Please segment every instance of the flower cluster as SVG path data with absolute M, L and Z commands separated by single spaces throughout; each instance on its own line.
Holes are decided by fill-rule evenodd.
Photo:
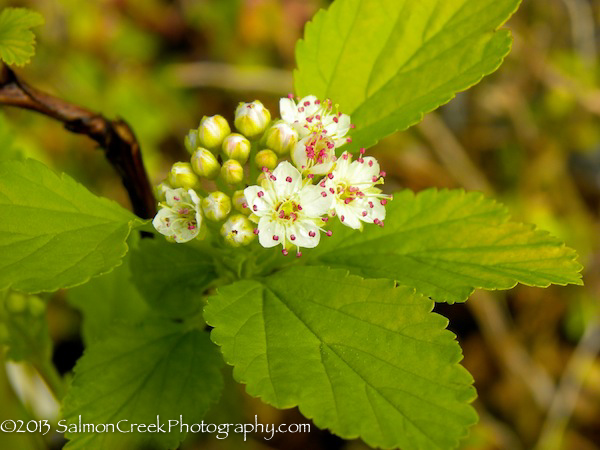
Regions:
M 285 256 L 294 248 L 298 257 L 302 248 L 314 248 L 320 243 L 321 233 L 331 237 L 333 231 L 325 229 L 329 219 L 337 216 L 342 224 L 361 231 L 365 222 L 384 227 L 385 206 L 390 197 L 377 186 L 383 184 L 385 175 L 376 159 L 365 155 L 362 148 L 356 159 L 347 150 L 337 155 L 336 150 L 353 140 L 348 135 L 353 126 L 348 115 L 340 113 L 330 100 L 321 101 L 312 95 L 295 101 L 292 95 L 280 100 L 280 120 L 272 121 L 270 112 L 259 101 L 240 103 L 235 112 L 234 125 L 238 133 L 232 133 L 228 121 L 221 116 L 204 117 L 197 130 L 190 130 L 185 139 L 185 146 L 191 155 L 190 162 L 179 162 L 173 165 L 167 179 L 157 186 L 156 192 L 159 202 L 159 211 L 153 222 L 155 228 L 173 242 L 185 242 L 195 239 L 203 239 L 207 234 L 207 222 L 222 222 L 220 233 L 226 243 L 234 247 L 249 245 L 258 235 L 258 242 L 265 248 L 282 245 Z M 256 169 L 259 173 L 254 185 L 248 181 Z M 253 167 L 244 167 L 249 160 Z

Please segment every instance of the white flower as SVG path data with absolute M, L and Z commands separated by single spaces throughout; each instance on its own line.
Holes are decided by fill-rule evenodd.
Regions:
M 202 226 L 203 219 L 200 206 L 200 198 L 193 189 L 186 190 L 179 188 L 167 190 L 165 196 L 165 202 L 159 203 L 160 209 L 153 220 L 152 224 L 158 232 L 172 239 L 177 243 L 181 243 L 189 241 L 197 237 Z
M 303 180 L 300 172 L 288 162 L 284 161 L 280 163 L 272 173 L 267 172 L 266 177 L 259 186 L 250 186 L 244 190 L 246 200 L 252 212 L 250 219 L 258 223 L 257 230 L 260 244 L 264 247 L 273 247 L 279 244 L 283 246 L 283 254 L 287 255 L 288 249 L 295 246 L 300 256 L 299 247 L 313 248 L 318 245 L 320 238 L 320 232 L 325 221 L 321 217 L 331 208 L 332 196 L 327 194 L 322 187 L 308 184 Z
M 305 137 L 294 146 L 291 154 L 291 158 L 295 166 L 304 174 L 323 175 L 328 173 L 332 168 L 335 161 L 335 145 L 333 141 L 322 134 L 315 133 Z
M 374 157 L 362 157 L 363 149 L 361 155 L 356 161 L 352 161 L 352 156 L 345 151 L 337 161 L 335 167 L 318 185 L 323 188 L 334 197 L 332 209 L 344 225 L 354 229 L 362 229 L 362 222 L 373 223 L 382 226 L 386 215 L 385 205 L 391 196 L 383 193 L 376 185 L 382 184 L 385 173 L 380 171 L 380 165 Z
M 280 114 L 283 120 L 292 126 L 299 134 L 301 138 L 317 133 L 325 136 L 332 140 L 336 148 L 347 142 L 349 138 L 344 138 L 352 126 L 350 120 L 350 116 L 338 112 L 334 112 L 331 100 L 325 100 L 322 102 L 313 95 L 302 98 L 297 105 L 292 98 L 280 98 Z

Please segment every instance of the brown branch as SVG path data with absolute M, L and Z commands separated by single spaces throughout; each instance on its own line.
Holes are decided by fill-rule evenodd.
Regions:
M 5 64 L 0 69 L 0 105 L 12 106 L 32 110 L 53 118 L 63 123 L 66 129 L 72 132 L 86 135 L 98 143 L 105 151 L 105 156 L 120 176 L 123 184 L 127 191 L 134 211 L 137 215 L 143 218 L 152 218 L 156 213 L 156 205 L 151 186 L 143 164 L 139 144 L 129 125 L 121 119 L 109 120 L 99 114 L 39 91 L 29 86 L 24 82 Z

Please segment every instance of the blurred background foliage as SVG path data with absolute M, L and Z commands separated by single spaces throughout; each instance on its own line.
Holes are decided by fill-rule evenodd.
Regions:
M 464 364 L 474 376 L 480 398 L 474 403 L 482 419 L 461 448 L 468 449 L 540 448 L 600 449 L 600 307 L 600 244 L 599 240 L 600 188 L 600 117 L 599 46 L 600 0 L 528 0 L 507 25 L 514 31 L 514 48 L 501 69 L 406 132 L 392 135 L 371 150 L 388 173 L 387 189 L 441 187 L 481 190 L 507 204 L 517 220 L 530 222 L 557 235 L 580 253 L 586 287 L 537 289 L 520 286 L 509 292 L 477 293 L 464 305 L 438 305 L 437 310 L 448 318 L 465 352 Z M 231 120 L 237 102 L 259 99 L 275 113 L 279 98 L 291 91 L 295 41 L 302 36 L 303 26 L 318 9 L 331 3 L 324 0 L 0 0 L 0 6 L 25 6 L 43 13 L 47 24 L 35 30 L 39 42 L 34 62 L 17 72 L 31 85 L 111 117 L 120 116 L 130 123 L 140 141 L 147 169 L 154 184 L 161 181 L 173 162 L 187 158 L 181 141 L 187 130 L 197 126 L 202 115 L 222 114 Z M 117 176 L 90 139 L 67 132 L 50 119 L 22 110 L 0 110 L 0 158 L 22 154 L 42 160 L 59 171 L 66 171 L 95 192 L 129 205 Z M 181 448 L 365 449 L 360 441 L 345 442 L 313 427 L 311 434 L 280 434 L 269 442 L 254 434 L 244 444 L 238 435 L 221 440 L 205 436 L 191 436 Z M 80 316 L 66 302 L 66 292 L 51 295 L 47 316 L 54 346 L 54 359 L 61 372 L 69 372 L 82 350 L 79 332 Z M 206 420 L 216 422 L 254 422 L 255 413 L 263 423 L 298 423 L 306 421 L 296 410 L 278 411 L 249 396 L 230 379 L 222 401 Z M 14 418 L 36 413 L 22 411 L 1 370 L 2 416 Z M 15 442 L 16 435 L 0 435 L 1 448 L 40 448 L 41 440 L 30 438 Z M 59 436 L 49 436 L 45 443 L 59 449 L 62 444 Z

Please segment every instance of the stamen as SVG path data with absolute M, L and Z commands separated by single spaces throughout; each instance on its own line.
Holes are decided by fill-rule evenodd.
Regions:
M 324 191 L 322 191 L 321 194 L 322 197 L 327 197 L 327 193 Z
M 291 183 L 293 180 L 291 176 L 287 176 L 289 177 L 286 177 L 286 181 L 289 183 Z
M 330 230 L 329 229 L 326 233 L 327 236 L 330 237 L 332 236 L 333 232 Z
M 387 200 L 385 199 L 381 199 L 380 203 L 381 205 L 385 205 L 387 204 Z
M 275 235 L 273 235 L 273 239 L 274 241 L 278 241 L 279 240 L 279 236 Z
M 288 251 L 287 249 L 283 249 L 282 252 L 283 255 L 286 256 L 287 256 L 289 252 Z
M 259 233 L 259 229 L 257 228 L 253 230 L 253 233 L 256 235 L 260 234 Z
M 291 234 L 293 235 L 290 235 L 290 239 L 291 241 L 295 241 L 296 239 L 295 235 Z
M 315 231 L 309 231 L 309 233 L 308 233 L 310 237 L 315 237 L 316 235 Z
M 299 258 L 303 255 L 302 254 L 299 250 L 296 255 L 297 258 Z
M 264 192 L 263 191 L 259 191 L 257 194 L 258 197 L 261 198 L 264 196 Z
M 330 179 L 333 179 L 334 177 L 333 173 L 330 173 L 326 176 Z

